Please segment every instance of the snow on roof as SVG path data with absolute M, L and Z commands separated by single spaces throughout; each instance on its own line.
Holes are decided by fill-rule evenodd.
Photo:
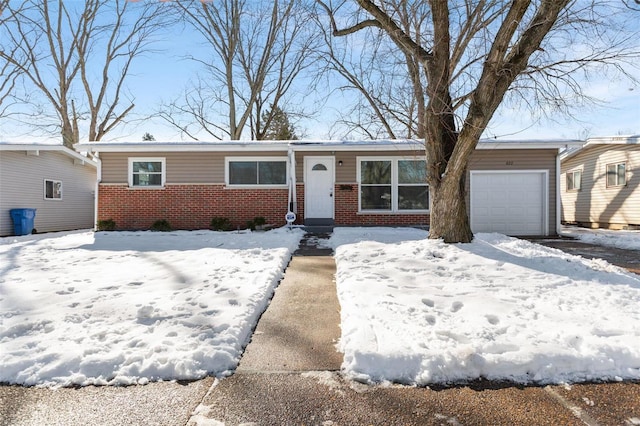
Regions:
M 617 135 L 619 136 L 597 137 L 587 139 L 586 145 L 607 144 L 619 145 L 620 144 L 640 144 L 640 135 Z
M 620 135 L 618 136 L 594 137 L 586 140 L 586 141 L 582 146 L 567 150 L 560 158 L 563 161 L 573 157 L 589 147 L 596 145 L 640 145 L 640 135 Z
M 79 143 L 74 146 L 76 150 L 97 152 L 106 151 L 112 152 L 121 151 L 135 152 L 156 151 L 226 151 L 233 149 L 246 149 L 252 151 L 280 151 L 292 149 L 296 151 L 314 151 L 318 150 L 347 151 L 357 149 L 369 150 L 390 151 L 401 149 L 408 149 L 415 150 L 424 148 L 424 139 L 384 139 L 382 140 L 307 140 L 285 141 L 156 141 L 148 142 L 130 141 L 108 142 L 89 142 Z M 478 149 L 557 149 L 582 146 L 584 141 L 564 139 L 530 140 L 508 140 L 484 139 L 479 141 Z

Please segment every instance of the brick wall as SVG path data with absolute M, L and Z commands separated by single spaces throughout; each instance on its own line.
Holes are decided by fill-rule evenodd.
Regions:
M 131 230 L 148 229 L 156 220 L 166 219 L 174 229 L 208 229 L 212 217 L 225 217 L 229 219 L 233 228 L 246 228 L 246 222 L 257 216 L 265 217 L 267 223 L 277 226 L 286 225 L 285 216 L 288 205 L 288 189 L 227 189 L 222 185 L 168 185 L 163 189 L 131 189 L 125 185 L 99 185 L 98 220 L 113 219 L 120 230 Z M 389 226 L 414 225 L 429 225 L 429 214 L 358 214 L 358 185 L 352 184 L 348 190 L 346 185 L 336 185 L 334 192 L 335 200 L 335 225 L 385 225 Z M 304 184 L 297 184 L 297 225 L 304 222 Z
M 285 215 L 287 211 L 288 189 L 225 189 L 223 185 L 168 185 L 163 189 L 131 189 L 124 185 L 99 185 L 98 220 L 114 219 L 117 229 L 128 230 L 148 229 L 157 220 L 166 218 L 174 229 L 208 229 L 212 217 L 225 217 L 229 219 L 233 227 L 246 228 L 246 222 L 258 216 L 265 217 L 268 224 L 279 226 L 285 225 Z
M 429 225 L 430 214 L 383 214 L 379 213 L 373 214 L 358 214 L 358 184 L 347 185 L 341 184 L 335 186 L 334 192 L 335 196 L 335 225 L 360 225 L 365 226 L 369 225 L 388 226 Z

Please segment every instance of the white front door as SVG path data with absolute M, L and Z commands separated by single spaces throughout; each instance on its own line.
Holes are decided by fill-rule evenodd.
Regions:
M 304 179 L 305 185 L 305 197 L 304 201 L 305 211 L 305 219 L 334 219 L 334 157 L 305 157 L 304 161 L 305 175 Z

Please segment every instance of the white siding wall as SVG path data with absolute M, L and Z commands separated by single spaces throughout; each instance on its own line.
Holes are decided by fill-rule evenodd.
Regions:
M 72 158 L 60 152 L 39 150 L 39 155 L 29 155 L 24 151 L 0 151 L 0 236 L 13 235 L 13 225 L 9 211 L 14 208 L 37 208 L 34 226 L 38 232 L 47 232 L 90 228 L 94 227 L 94 194 L 96 178 L 96 168 L 85 165 L 75 165 Z M 44 200 L 44 183 L 45 179 L 63 181 L 63 200 Z
M 562 162 L 561 193 L 563 207 L 562 214 L 562 220 L 566 222 L 576 222 L 586 225 L 606 227 L 619 227 L 629 225 L 640 225 L 640 145 L 594 145 L 586 147 L 582 152 Z M 625 162 L 627 183 L 625 187 L 606 187 L 606 165 L 620 162 Z M 578 191 L 566 191 L 566 172 L 574 170 L 582 170 L 582 188 Z

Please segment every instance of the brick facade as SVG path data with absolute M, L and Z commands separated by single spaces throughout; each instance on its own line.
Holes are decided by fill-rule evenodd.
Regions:
M 233 228 L 245 228 L 247 222 L 258 216 L 264 217 L 269 225 L 281 226 L 285 224 L 285 215 L 287 211 L 288 189 L 229 189 L 222 185 L 168 185 L 162 189 L 132 189 L 125 185 L 108 185 L 102 184 L 99 189 L 98 212 L 98 220 L 113 219 L 120 230 L 147 230 L 157 220 L 166 219 L 174 229 L 208 229 L 212 218 L 217 217 L 224 217 L 229 219 Z M 429 214 L 358 214 L 358 185 L 342 185 L 335 186 L 335 225 L 387 225 L 391 226 L 414 225 L 429 225 Z M 297 184 L 297 224 L 302 224 L 304 220 L 304 184 Z
M 118 230 L 138 230 L 149 229 L 154 222 L 160 219 L 166 219 L 174 229 L 208 229 L 212 218 L 217 217 L 225 217 L 229 219 L 233 228 L 245 228 L 247 222 L 258 216 L 264 217 L 268 224 L 280 226 L 285 224 L 285 215 L 287 211 L 288 189 L 228 189 L 221 185 L 168 185 L 162 189 L 132 189 L 125 185 L 99 185 L 98 220 L 113 219 Z
M 424 226 L 429 224 L 429 214 L 409 214 L 405 213 L 399 214 L 388 214 L 380 213 L 370 214 L 358 213 L 358 184 L 353 184 L 347 185 L 341 184 L 335 186 L 334 190 L 335 198 L 335 225 L 364 226 L 404 226 L 415 225 Z

